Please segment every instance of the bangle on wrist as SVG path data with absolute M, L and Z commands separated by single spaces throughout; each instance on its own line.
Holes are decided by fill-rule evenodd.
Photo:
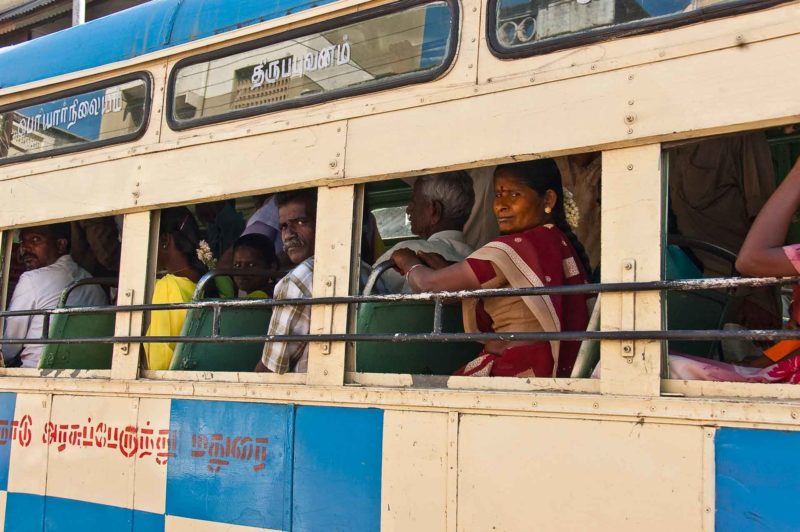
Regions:
M 417 263 L 412 266 L 406 271 L 405 276 L 406 280 L 408 280 L 409 276 L 413 270 L 414 271 L 417 268 L 423 266 L 423 264 L 421 263 Z

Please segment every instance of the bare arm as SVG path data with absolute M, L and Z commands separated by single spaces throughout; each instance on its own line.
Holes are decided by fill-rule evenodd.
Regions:
M 407 279 L 412 289 L 416 292 L 464 290 L 480 288 L 480 283 L 469 265 L 464 261 L 438 269 L 432 268 L 424 264 L 422 260 L 427 254 L 418 255 L 407 249 L 401 249 L 392 254 L 392 258 L 402 274 L 408 273 Z
M 800 205 L 800 160 L 799 158 L 783 182 L 769 199 L 756 218 L 741 248 L 736 263 L 737 270 L 746 276 L 790 276 L 798 273 L 783 251 L 783 247 L 792 217 Z

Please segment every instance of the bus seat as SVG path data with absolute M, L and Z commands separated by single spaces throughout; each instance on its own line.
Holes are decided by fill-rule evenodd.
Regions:
M 571 378 L 590 378 L 592 373 L 599 362 L 600 358 L 600 342 L 597 340 L 583 340 L 582 342 L 571 374 Z M 600 331 L 600 296 L 598 295 L 594 304 L 586 330 L 589 331 Z
M 481 344 L 474 342 L 407 342 L 399 343 L 377 342 L 356 342 L 356 372 L 362 372 L 449 375 L 478 355 L 482 348 Z M 359 304 L 357 319 L 357 332 L 363 334 L 414 333 L 430 333 L 433 327 L 434 303 L 423 301 L 382 301 Z M 443 304 L 442 321 L 442 332 L 463 332 L 461 303 Z
M 723 291 L 715 290 L 697 290 L 695 291 L 669 291 L 666 297 L 668 330 L 716 330 L 722 328 L 731 296 Z M 703 272 L 695 265 L 684 251 L 676 245 L 671 244 L 667 246 L 666 261 L 666 276 L 667 280 L 688 279 L 704 279 Z M 684 353 L 708 358 L 717 356 L 719 344 L 715 341 L 669 341 L 669 348 Z
M 45 344 L 39 363 L 39 369 L 111 369 L 113 344 L 82 343 L 80 344 Z M 115 333 L 115 313 L 87 313 L 85 314 L 56 314 L 51 316 L 50 325 L 48 333 L 50 338 L 57 339 L 113 337 Z M 117 280 L 109 278 L 87 278 L 72 284 L 63 291 L 59 299 L 58 308 L 65 308 L 69 293 L 75 288 L 89 284 L 99 284 L 105 286 L 117 286 Z
M 170 370 L 252 372 L 261 357 L 264 343 L 177 343 L 170 367 Z M 229 308 L 221 309 L 219 334 L 223 336 L 262 336 L 266 334 L 272 313 L 272 308 Z M 191 308 L 188 313 L 180 336 L 191 337 L 210 337 L 212 333 L 213 319 L 213 308 Z

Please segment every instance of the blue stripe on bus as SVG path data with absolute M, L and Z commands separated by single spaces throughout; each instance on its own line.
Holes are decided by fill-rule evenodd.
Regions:
M 716 432 L 715 445 L 716 487 L 716 530 L 721 531 L 798 530 L 797 506 L 797 497 L 800 492 L 800 464 L 793 460 L 800 446 L 800 432 L 790 432 L 765 430 L 721 428 Z
M 383 427 L 383 411 L 376 409 L 301 406 L 297 408 L 296 418 L 293 484 L 293 509 L 292 530 L 296 532 L 325 530 L 330 531 L 375 531 L 380 529 L 381 475 Z
M 179 434 L 176 456 L 167 462 L 166 514 L 196 519 L 279 530 L 289 530 L 291 465 L 293 406 L 197 400 L 171 400 L 170 430 Z M 251 455 L 249 460 L 240 459 L 225 450 L 237 437 L 236 449 L 242 448 L 242 442 L 251 450 L 257 439 L 267 438 L 265 467 Z M 214 461 L 220 459 L 228 463 L 224 465 Z
M 7 493 L 5 515 L 4 532 L 27 532 L 44 530 L 45 496 L 22 493 Z
M 0 48 L 0 89 L 128 59 L 205 37 L 327 4 L 335 0 L 153 0 L 129 9 L 80 25 L 12 46 Z
M 7 495 L 5 522 L 5 532 L 44 530 L 51 532 L 70 532 L 76 530 L 131 530 L 135 532 L 163 532 L 165 521 L 164 515 L 113 506 L 55 497 L 50 497 L 12 492 Z
M 12 422 L 15 418 L 16 393 L 10 392 L 0 393 L 0 420 L 7 423 L 6 428 L 9 429 L 8 436 L 0 440 L 3 442 L 0 446 L 0 490 L 7 490 L 10 459 L 11 439 L 10 434 L 10 430 Z

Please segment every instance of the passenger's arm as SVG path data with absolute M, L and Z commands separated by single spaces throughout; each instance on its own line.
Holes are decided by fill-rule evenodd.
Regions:
M 800 157 L 777 190 L 769 199 L 756 218 L 741 248 L 736 263 L 737 270 L 744 275 L 755 276 L 785 276 L 796 275 L 798 272 L 784 252 L 783 247 L 791 220 L 800 205 Z
M 478 280 L 470 266 L 464 261 L 436 270 L 424 265 L 415 253 L 407 249 L 401 249 L 393 252 L 392 257 L 397 267 L 406 277 L 411 288 L 416 292 L 443 291 L 477 289 L 481 287 Z
M 29 276 L 23 275 L 20 279 L 15 289 L 8 307 L 9 311 L 29 310 L 34 308 L 36 301 L 35 292 L 31 284 Z M 33 316 L 13 316 L 5 319 L 3 335 L 6 338 L 27 338 L 29 325 Z M 9 361 L 13 359 L 23 350 L 25 344 L 4 344 L 2 347 L 2 353 L 4 360 Z

